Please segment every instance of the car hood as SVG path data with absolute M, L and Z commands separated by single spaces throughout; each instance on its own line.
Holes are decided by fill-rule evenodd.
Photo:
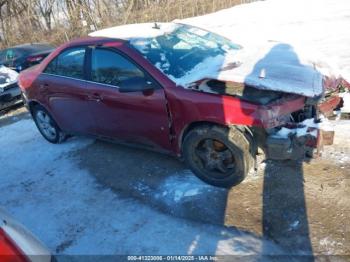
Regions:
M 19 74 L 15 71 L 9 68 L 2 65 L 0 65 L 0 91 L 1 91 L 6 87 L 16 82 Z
M 245 85 L 254 87 L 261 90 L 267 90 L 302 95 L 308 97 L 314 97 L 322 95 L 324 91 L 323 84 L 323 76 L 316 63 L 311 60 L 301 56 L 295 51 L 293 47 L 287 44 L 275 43 L 268 43 L 259 47 L 245 48 L 227 54 L 214 57 L 208 57 L 201 63 L 195 66 L 192 70 L 182 77 L 178 79 L 172 79 L 178 84 L 187 87 L 203 79 L 213 79 L 226 82 L 243 83 Z

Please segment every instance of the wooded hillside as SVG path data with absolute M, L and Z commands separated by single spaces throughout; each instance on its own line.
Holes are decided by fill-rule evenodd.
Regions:
M 133 23 L 153 21 L 169 21 L 188 17 L 201 15 L 239 4 L 253 1 L 255 0 L 0 0 L 0 36 L 1 40 L 0 45 L 1 48 L 18 44 L 32 42 L 47 42 L 55 44 L 59 44 L 69 39 L 85 35 L 89 32 L 106 27 L 129 23 Z

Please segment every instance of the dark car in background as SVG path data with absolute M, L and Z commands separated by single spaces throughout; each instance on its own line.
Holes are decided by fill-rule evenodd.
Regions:
M 31 44 L 25 44 L 19 45 L 5 49 L 0 52 L 0 64 L 10 68 L 18 72 L 19 72 L 31 66 L 35 65 L 39 63 L 49 54 L 55 49 L 52 45 L 39 43 L 33 43 Z
M 4 109 L 21 102 L 21 92 L 17 84 L 16 74 L 23 70 L 40 63 L 44 58 L 54 50 L 54 47 L 48 44 L 33 43 L 31 44 L 25 44 L 19 45 L 5 49 L 0 51 L 0 110 Z

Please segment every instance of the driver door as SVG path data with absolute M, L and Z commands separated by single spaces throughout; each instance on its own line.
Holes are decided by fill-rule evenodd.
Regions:
M 90 78 L 86 85 L 89 90 L 93 90 L 91 99 L 95 103 L 92 114 L 95 119 L 97 133 L 104 137 L 118 139 L 130 143 L 138 143 L 153 148 L 162 148 L 166 150 L 170 150 L 169 130 L 169 121 L 166 106 L 166 100 L 163 89 L 143 70 L 127 57 L 115 50 L 110 48 L 97 47 L 90 49 Z M 145 83 L 152 81 L 153 90 L 149 90 L 146 85 L 144 90 L 133 91 L 129 92 L 120 92 L 120 86 L 125 81 L 129 80 L 134 77 L 141 77 L 145 78 Z

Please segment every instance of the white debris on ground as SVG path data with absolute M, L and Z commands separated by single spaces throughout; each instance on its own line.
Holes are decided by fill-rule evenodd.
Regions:
M 89 172 L 82 169 L 73 157 L 75 151 L 84 148 L 94 141 L 82 138 L 72 138 L 65 143 L 58 145 L 50 144 L 43 139 L 37 130 L 32 120 L 22 120 L 13 124 L 0 128 L 0 161 L 1 165 L 0 186 L 1 197 L 0 206 L 4 208 L 43 242 L 53 253 L 64 254 L 82 254 L 86 255 L 117 254 L 167 255 L 172 254 L 232 254 L 237 255 L 284 254 L 276 245 L 249 234 L 221 227 L 191 222 L 160 213 L 131 199 L 121 198 L 110 190 L 100 186 Z M 183 193 L 178 193 L 180 202 L 184 198 L 194 196 L 197 192 L 195 187 L 185 183 L 179 190 Z M 178 181 L 169 181 L 164 184 L 164 192 L 174 193 Z
M 301 221 L 298 220 L 294 221 L 294 222 L 290 224 L 289 231 L 290 231 L 294 230 L 298 228 L 300 224 L 300 222 Z
M 196 195 L 209 194 L 214 190 L 221 190 L 205 183 L 197 178 L 191 171 L 187 170 L 180 174 L 175 174 L 169 177 L 163 181 L 161 185 L 157 188 L 157 192 L 156 197 L 164 198 L 166 202 L 173 202 L 178 203 L 182 201 L 191 201 L 192 197 L 195 197 Z
M 335 251 L 337 247 L 337 246 L 342 245 L 342 243 L 338 243 L 330 238 L 331 237 L 325 237 L 320 240 L 320 245 L 324 247 L 327 251 L 324 255 L 334 255 L 336 253 Z
M 19 74 L 15 71 L 5 66 L 1 65 L 0 66 L 0 91 L 5 87 L 16 82 Z

